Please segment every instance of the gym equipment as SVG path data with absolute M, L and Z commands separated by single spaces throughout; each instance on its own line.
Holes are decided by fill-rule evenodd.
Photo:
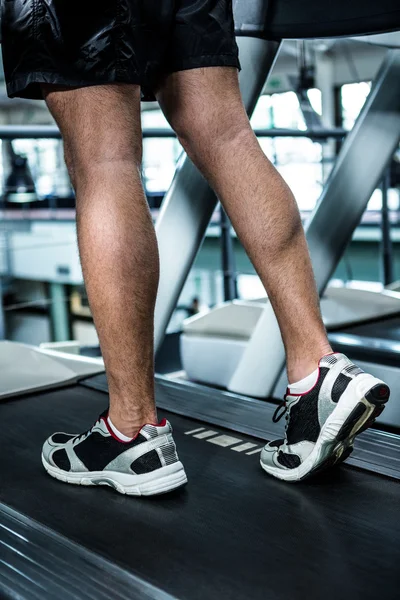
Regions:
M 0 455 L 0 597 L 5 598 L 25 598 L 30 600 L 142 598 L 156 600 L 219 598 L 252 598 L 259 600 L 269 597 L 302 599 L 306 590 L 311 599 L 319 600 L 321 592 L 329 600 L 349 594 L 371 598 L 378 594 L 385 600 L 391 600 L 396 596 L 398 581 L 397 569 L 400 532 L 397 511 L 399 466 L 398 449 L 394 445 L 392 461 L 386 460 L 382 469 L 370 460 L 376 458 L 374 443 L 365 431 L 363 442 L 354 452 L 352 463 L 359 469 L 336 469 L 304 486 L 285 484 L 266 476 L 256 463 L 266 435 L 276 435 L 276 431 L 260 431 L 256 437 L 230 430 L 229 425 L 209 426 L 204 418 L 197 419 L 195 404 L 191 418 L 180 416 L 179 396 L 175 395 L 170 402 L 157 390 L 160 416 L 173 419 L 174 435 L 189 476 L 189 486 L 161 498 L 143 499 L 121 496 L 108 488 L 87 488 L 63 484 L 45 474 L 40 462 L 40 449 L 44 439 L 56 430 L 83 431 L 108 404 L 104 375 L 92 373 L 102 369 L 101 361 L 0 342 L 0 365 L 11 351 L 23 361 L 25 372 L 61 372 L 58 387 L 53 379 L 45 390 L 43 381 L 32 382 L 29 393 L 20 394 L 20 382 L 9 380 L 1 394 L 2 448 Z M 374 562 L 366 571 L 371 545 L 374 549 Z M 62 372 L 64 368 L 75 374 L 67 383 Z M 225 421 L 223 412 L 214 407 L 221 422 Z M 395 436 L 385 434 L 388 448 Z M 269 421 L 265 412 L 258 428 Z M 242 411 L 250 401 L 243 399 Z
M 268 301 L 267 297 L 254 300 L 235 300 L 217 305 L 209 311 L 197 314 L 186 319 L 183 324 L 183 331 L 180 339 L 181 345 L 181 358 L 184 369 L 189 379 L 203 383 L 227 388 Z M 386 291 L 376 292 L 347 287 L 332 286 L 327 288 L 321 300 L 321 308 L 324 322 L 328 332 L 342 331 L 344 329 L 361 324 L 400 317 L 400 294 Z M 229 348 L 231 340 L 233 348 Z
M 266 402 L 230 392 L 221 392 L 168 377 L 157 376 L 157 398 L 163 416 L 172 411 L 177 443 L 189 476 L 189 487 L 160 500 L 144 500 L 122 497 L 107 489 L 75 488 L 47 477 L 40 463 L 40 447 L 44 439 L 57 429 L 83 431 L 107 404 L 105 374 L 92 374 L 101 364 L 83 365 L 79 357 L 62 357 L 44 350 L 29 355 L 21 347 L 14 360 L 26 372 L 23 360 L 35 360 L 37 369 L 51 358 L 76 375 L 61 376 L 58 387 L 53 378 L 50 390 L 39 391 L 46 383 L 24 381 L 25 394 L 21 395 L 18 380 L 5 385 L 1 406 L 3 450 L 0 454 L 0 595 L 5 598 L 40 599 L 139 598 L 143 599 L 270 598 L 284 599 L 357 597 L 393 600 L 398 590 L 397 570 L 400 529 L 397 511 L 399 466 L 398 437 L 387 432 L 365 431 L 351 461 L 359 469 L 343 468 L 304 486 L 291 486 L 265 476 L 255 463 L 264 440 L 277 436 L 269 421 L 274 407 Z M 322 9 L 319 2 L 288 0 L 238 0 L 234 3 L 242 61 L 241 86 L 246 107 L 250 115 L 277 53 L 280 37 L 325 36 L 373 33 L 400 29 L 398 2 L 339 1 Z M 163 205 L 157 226 L 161 255 L 161 282 L 156 318 L 156 334 L 158 346 L 217 201 L 188 158 L 183 160 Z M 339 164 L 307 230 L 314 260 L 320 256 L 318 282 L 322 289 L 361 210 L 368 189 L 374 185 L 378 170 L 373 163 L 359 125 L 350 136 L 355 143 L 344 145 Z M 362 120 L 370 135 L 375 127 L 374 159 L 389 155 L 396 142 L 397 110 L 399 55 L 393 49 L 381 72 L 376 93 L 371 94 L 370 111 Z M 339 232 L 326 208 L 349 189 L 356 153 L 368 164 L 368 174 L 352 188 L 353 204 Z M 248 379 L 259 379 L 259 387 L 267 396 L 284 363 L 278 359 L 269 377 L 264 377 L 264 361 L 246 374 Z M 271 320 L 267 304 L 250 341 Z M 279 338 L 272 322 L 268 335 L 279 355 Z M 0 365 L 11 350 L 0 344 Z M 342 219 L 341 207 L 335 207 L 335 218 Z M 171 240 L 180 239 L 180 245 L 171 245 Z M 326 236 L 326 223 L 333 229 Z

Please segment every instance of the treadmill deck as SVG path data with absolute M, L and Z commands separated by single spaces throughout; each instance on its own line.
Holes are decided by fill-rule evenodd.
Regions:
M 90 427 L 96 417 L 107 405 L 107 394 L 79 386 L 2 402 L 2 436 L 0 501 L 117 565 L 126 571 L 176 598 L 192 600 L 217 599 L 288 600 L 354 598 L 392 600 L 398 597 L 400 545 L 399 492 L 398 482 L 347 467 L 337 469 L 307 483 L 289 484 L 269 478 L 257 464 L 262 441 L 161 411 L 161 415 L 171 419 L 179 454 L 187 470 L 189 485 L 171 494 L 152 498 L 136 498 L 119 495 L 110 489 L 67 485 L 51 478 L 42 469 L 39 450 L 45 438 L 55 431 L 81 432 Z M 255 444 L 241 452 L 233 450 L 242 443 Z M 224 438 L 215 444 L 218 434 L 238 438 L 237 442 Z M 66 589 L 64 599 L 75 597 Z M 195 436 L 208 431 L 216 432 L 207 436 Z M 0 526 L 0 553 L 3 533 Z

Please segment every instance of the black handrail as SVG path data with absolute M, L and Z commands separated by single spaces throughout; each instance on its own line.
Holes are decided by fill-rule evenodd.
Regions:
M 347 135 L 348 131 L 342 128 L 317 128 L 313 130 L 305 130 L 278 128 L 267 129 L 256 128 L 254 131 L 257 137 L 266 137 L 270 138 L 279 137 L 284 137 L 309 138 L 317 140 L 334 139 L 339 139 Z M 23 139 L 60 139 L 61 135 L 59 130 L 56 126 L 18 125 L 4 125 L 0 127 L 0 139 L 6 140 Z M 147 128 L 143 130 L 143 138 L 172 138 L 176 136 L 173 130 L 169 128 Z

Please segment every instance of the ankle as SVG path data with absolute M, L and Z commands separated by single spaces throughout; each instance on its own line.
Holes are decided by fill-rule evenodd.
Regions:
M 296 383 L 307 377 L 319 367 L 319 362 L 322 357 L 333 352 L 329 344 L 325 344 L 316 352 L 313 348 L 313 352 L 311 356 L 296 357 L 295 359 L 287 359 L 287 375 L 289 384 Z
M 121 416 L 118 412 L 114 412 L 110 409 L 108 416 L 113 425 L 120 433 L 129 438 L 133 438 L 145 424 L 149 423 L 154 424 L 158 422 L 157 415 L 155 411 L 144 412 L 136 415 L 133 417 L 127 418 L 125 415 Z

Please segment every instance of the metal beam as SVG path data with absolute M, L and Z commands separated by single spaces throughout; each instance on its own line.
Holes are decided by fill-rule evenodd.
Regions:
M 353 129 L 347 138 L 338 157 L 335 167 L 318 203 L 310 218 L 306 231 L 319 291 L 323 292 L 354 232 L 362 217 L 372 193 L 379 185 L 383 174 L 399 143 L 400 135 L 400 50 L 391 50 L 384 61 L 371 91 Z
M 157 351 L 163 340 L 169 321 L 176 306 L 183 287 L 201 244 L 217 202 L 216 196 L 192 162 L 185 155 L 180 162 L 172 185 L 163 202 L 156 226 L 161 266 L 160 281 L 155 313 L 155 347 Z M 275 60 L 280 45 L 276 42 L 269 42 L 255 38 L 239 38 L 238 42 L 242 67 L 240 82 L 243 99 L 247 112 L 251 115 L 264 86 L 266 78 Z
M 4 340 L 5 338 L 5 319 L 3 303 L 3 286 L 2 281 L 0 275 L 0 340 Z
M 388 203 L 388 194 L 390 186 L 390 166 L 385 171 L 381 184 L 382 196 L 381 219 L 381 228 L 382 240 L 381 238 L 382 281 L 383 285 L 387 286 L 394 282 L 393 246 L 391 236 L 391 232 L 390 211 Z
M 234 244 L 231 228 L 232 229 L 231 223 L 222 205 L 220 205 L 220 227 L 221 231 L 220 235 L 221 249 L 221 266 L 223 275 L 224 291 L 224 301 L 230 301 L 238 298 L 237 285 L 236 263 L 235 259 Z
M 400 50 L 391 50 L 387 54 L 371 91 L 353 129 L 347 136 L 330 177 L 306 227 L 306 233 L 318 289 L 322 294 L 354 232 L 373 192 L 378 186 L 383 173 L 399 142 L 400 134 Z M 285 357 L 279 329 L 271 304 L 267 304 L 229 386 L 229 390 L 257 397 L 265 397 L 273 395 L 275 385 L 284 367 Z
M 348 131 L 342 128 L 317 128 L 304 130 L 285 128 L 274 128 L 270 129 L 256 128 L 254 131 L 257 137 L 266 137 L 270 138 L 281 137 L 293 137 L 300 138 L 304 137 L 318 140 L 335 139 L 340 139 L 347 135 Z M 61 135 L 59 129 L 55 126 L 47 126 L 23 125 L 19 126 L 13 125 L 0 126 L 0 139 L 4 140 L 25 139 L 61 139 Z M 142 130 L 143 138 L 173 138 L 177 136 L 171 128 L 148 128 Z

